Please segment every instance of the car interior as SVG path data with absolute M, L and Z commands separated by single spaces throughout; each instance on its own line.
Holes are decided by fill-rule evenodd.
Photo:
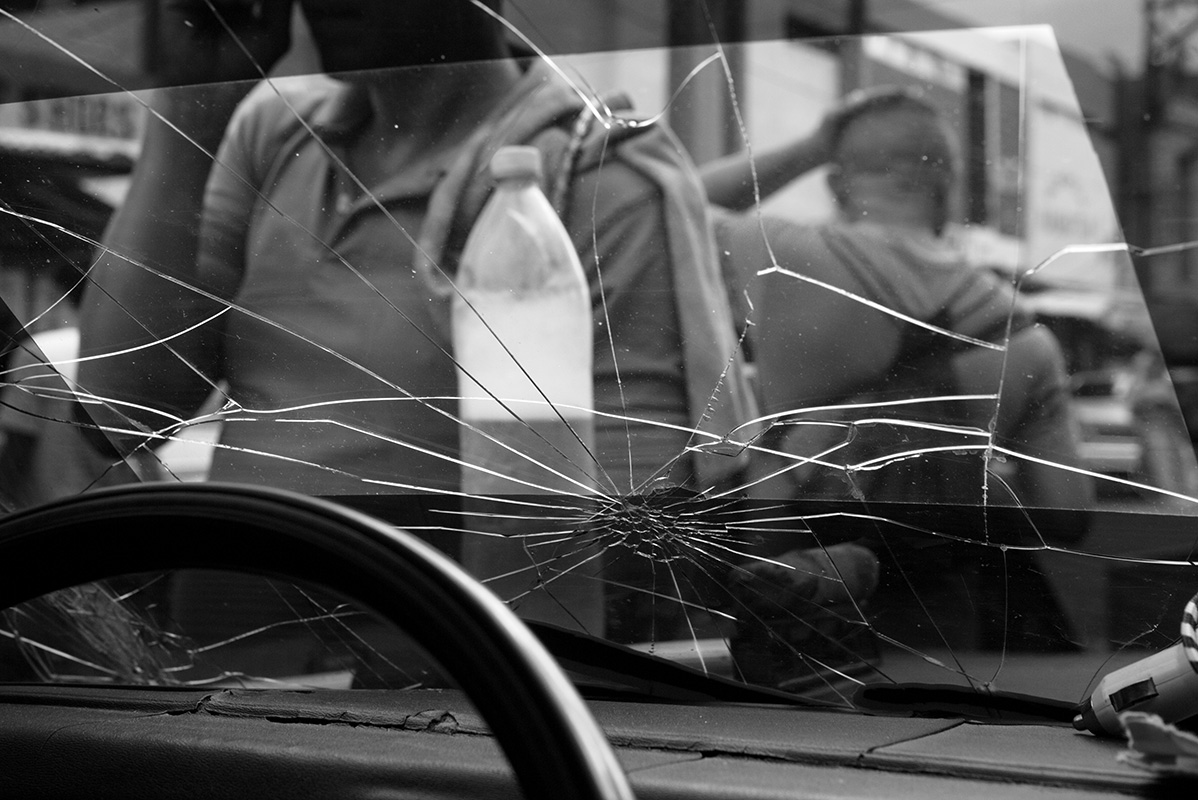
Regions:
M 541 0 L 48 0 L 0 4 L 0 793 L 6 797 L 734 798 L 1165 797 L 1191 790 L 1198 775 L 1198 458 L 1198 323 L 1198 0 L 1050 0 L 663 0 L 639 4 Z

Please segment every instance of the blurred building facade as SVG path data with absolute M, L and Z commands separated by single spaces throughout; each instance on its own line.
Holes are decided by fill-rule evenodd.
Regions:
M 1198 0 L 1148 0 L 1144 16 L 1147 62 L 1140 73 L 1067 50 L 1059 55 L 1064 72 L 1028 81 L 1028 38 L 1006 42 L 927 36 L 884 37 L 889 32 L 960 30 L 963 21 L 947 16 L 953 4 L 893 0 L 584 0 L 562 15 L 553 0 L 509 0 L 504 9 L 513 26 L 529 38 L 516 46 L 557 55 L 641 49 L 635 68 L 611 67 L 610 84 L 638 89 L 649 112 L 665 108 L 673 127 L 698 163 L 740 148 L 799 132 L 852 88 L 892 82 L 920 84 L 956 123 L 966 147 L 958 216 L 980 263 L 1025 270 L 1067 244 L 1125 240 L 1146 247 L 1198 240 L 1198 80 L 1190 45 L 1198 25 Z M 30 214 L 44 213 L 80 237 L 62 236 L 45 227 L 35 233 L 11 213 L 0 227 L 0 289 L 7 300 L 29 281 L 2 278 L 62 257 L 80 259 L 120 195 L 120 178 L 135 157 L 145 110 L 126 92 L 153 85 L 144 62 L 141 21 L 150 0 L 11 0 L 0 5 L 0 99 L 0 162 L 7 186 L 26 186 Z M 1136 262 L 1140 283 L 1151 297 L 1198 302 L 1198 252 L 1183 249 Z M 775 202 L 778 210 L 802 216 L 826 215 L 829 201 L 810 183 Z M 1110 257 L 1054 266 L 1054 275 L 1117 274 Z M 316 66 L 301 25 L 294 53 L 278 72 L 303 72 Z M 1061 300 L 1109 316 L 1110 309 L 1076 293 Z M 787 103 L 758 87 L 789 80 Z M 1198 364 L 1198 314 L 1176 313 L 1175 319 L 1194 322 L 1194 357 Z M 1102 278 L 1109 298 L 1121 291 L 1118 278 Z M 1174 322 L 1169 337 L 1186 342 L 1185 324 Z M 1059 153 L 1078 152 L 1083 160 L 1060 166 Z M 719 41 L 727 66 L 709 62 Z M 745 48 L 737 43 L 769 41 L 770 48 Z M 1053 46 L 1036 42 L 1037 52 L 1051 55 Z

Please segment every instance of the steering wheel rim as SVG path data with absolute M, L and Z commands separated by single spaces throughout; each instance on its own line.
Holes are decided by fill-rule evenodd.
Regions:
M 572 684 L 534 634 L 493 594 L 443 554 L 408 533 L 335 503 L 283 490 L 241 485 L 203 484 L 143 484 L 92 492 L 0 519 L 0 608 L 7 608 L 59 589 L 122 574 L 176 568 L 230 569 L 315 582 L 342 592 L 399 626 L 431 653 L 455 680 L 488 723 L 527 797 L 605 800 L 634 797 L 609 742 Z M 55 562 L 53 571 L 30 567 Z

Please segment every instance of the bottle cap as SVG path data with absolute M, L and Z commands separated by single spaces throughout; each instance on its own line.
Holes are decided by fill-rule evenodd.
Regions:
M 542 174 L 542 160 L 540 151 L 536 147 L 528 146 L 513 146 L 500 147 L 491 159 L 490 166 L 491 174 L 495 180 L 500 180 L 512 178 L 526 178 L 540 182 Z

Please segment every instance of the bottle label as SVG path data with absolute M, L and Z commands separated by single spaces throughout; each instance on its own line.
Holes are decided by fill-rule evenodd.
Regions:
M 592 348 L 592 322 L 588 304 L 574 292 L 551 292 L 517 297 L 508 292 L 474 291 L 467 296 L 473 309 L 458 303 L 454 307 L 455 359 L 469 371 L 469 376 L 459 371 L 459 414 L 465 421 L 527 419 L 589 418 L 593 405 Z

